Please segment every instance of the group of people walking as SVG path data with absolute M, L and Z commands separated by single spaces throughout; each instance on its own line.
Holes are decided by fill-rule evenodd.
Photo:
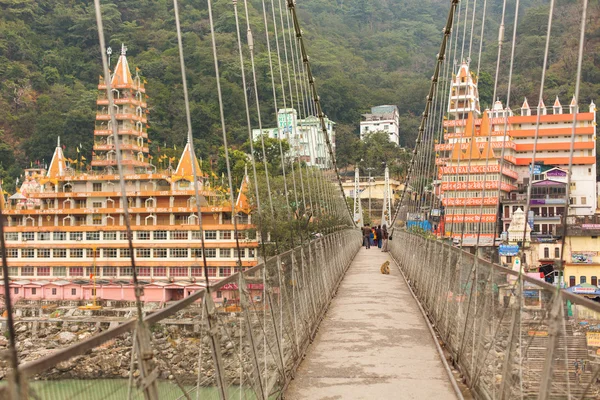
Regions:
M 366 249 L 370 249 L 371 246 L 377 246 L 383 252 L 388 252 L 388 247 L 389 234 L 386 225 L 381 226 L 381 225 L 370 227 L 368 223 L 362 228 L 363 234 L 363 245 Z

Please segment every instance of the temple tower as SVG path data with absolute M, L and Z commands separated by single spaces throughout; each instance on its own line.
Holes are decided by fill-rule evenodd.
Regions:
M 150 166 L 148 157 L 147 108 L 145 87 L 139 76 L 137 67 L 135 77 L 131 74 L 126 55 L 127 48 L 122 44 L 121 53 L 114 70 L 110 77 L 114 104 L 114 110 L 120 142 L 120 148 L 123 170 L 128 173 L 146 172 Z M 108 107 L 107 87 L 103 77 L 100 77 L 98 88 L 100 92 L 97 101 L 96 125 L 94 132 L 94 142 L 92 158 L 92 165 L 97 170 L 107 173 L 115 173 L 117 166 L 116 148 L 114 144 L 111 117 Z

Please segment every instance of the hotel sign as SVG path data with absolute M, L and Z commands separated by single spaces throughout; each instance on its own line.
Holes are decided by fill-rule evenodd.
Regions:
M 575 264 L 589 264 L 593 263 L 593 256 L 597 255 L 597 252 L 577 252 L 575 253 L 571 253 L 571 262 Z
M 581 225 L 582 229 L 600 229 L 600 224 L 583 224 Z

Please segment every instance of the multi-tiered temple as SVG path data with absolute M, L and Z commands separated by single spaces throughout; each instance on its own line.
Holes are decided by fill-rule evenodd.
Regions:
M 148 146 L 145 88 L 138 75 L 132 76 L 123 48 L 111 80 L 128 204 L 124 205 L 121 201 L 116 149 L 113 139 L 105 82 L 100 80 L 93 153 L 89 170 L 80 166 L 86 157 L 81 154 L 76 161 L 66 158 L 59 140 L 48 169 L 29 169 L 19 190 L 4 202 L 5 238 L 13 298 L 79 299 L 91 297 L 93 289 L 92 280 L 96 281 L 98 297 L 109 299 L 133 299 L 132 271 L 123 211 L 125 205 L 129 208 L 138 275 L 145 285 L 145 299 L 163 301 L 184 297 L 197 290 L 204 277 L 200 236 L 191 165 L 196 164 L 198 177 L 209 280 L 221 279 L 257 263 L 257 239 L 249 236 L 252 228 L 248 201 L 242 189 L 234 210 L 222 192 L 211 187 L 188 143 L 185 147 L 175 168 L 158 169 L 152 162 Z M 233 222 L 234 217 L 238 218 L 241 266 L 237 264 L 238 257 Z

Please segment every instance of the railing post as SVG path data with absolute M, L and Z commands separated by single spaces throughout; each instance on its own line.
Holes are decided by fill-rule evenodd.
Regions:
M 238 288 L 240 295 L 240 301 L 242 310 L 246 324 L 250 343 L 250 349 L 252 353 L 252 361 L 254 365 L 255 375 L 253 384 L 257 399 L 267 399 L 266 393 L 264 389 L 261 375 L 257 349 L 249 313 L 250 313 L 249 296 L 243 273 L 239 273 L 239 279 Z M 220 365 L 220 352 L 219 354 L 219 360 L 214 362 Z M 208 292 L 205 298 L 209 298 L 210 294 Z M 213 309 L 214 309 L 214 304 L 212 304 L 212 298 L 210 298 Z M 266 264 L 264 264 L 264 268 L 266 268 Z
M 550 389 L 552 376 L 552 364 L 554 360 L 554 355 L 558 340 L 559 329 L 558 328 L 560 322 L 561 310 L 563 307 L 562 297 L 559 291 L 555 294 L 554 299 L 550 313 L 548 328 L 549 333 L 548 346 L 541 376 L 540 389 L 538 397 L 538 400 L 547 400 L 551 391 Z
M 140 379 L 138 382 L 146 400 L 159 400 L 158 389 L 156 381 L 159 375 L 158 369 L 155 365 L 153 358 L 153 351 L 151 344 L 150 334 L 144 323 L 138 320 L 136 331 L 136 338 L 138 357 L 138 367 L 140 371 Z

